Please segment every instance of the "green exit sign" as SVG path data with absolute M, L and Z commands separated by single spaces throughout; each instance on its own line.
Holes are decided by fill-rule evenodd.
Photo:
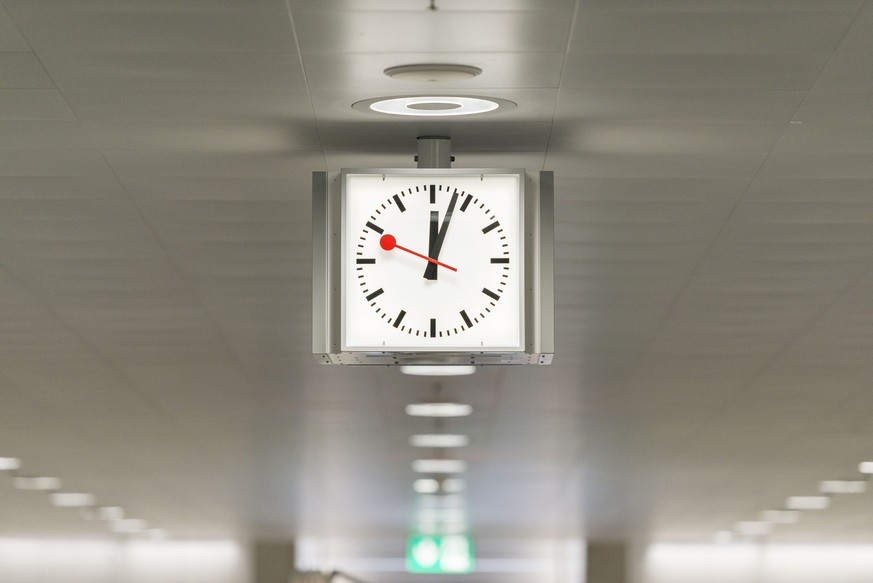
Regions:
M 407 571 L 413 573 L 437 573 L 444 574 L 473 572 L 475 563 L 472 540 L 468 535 L 424 535 L 420 534 L 410 536 L 407 542 L 406 561 Z

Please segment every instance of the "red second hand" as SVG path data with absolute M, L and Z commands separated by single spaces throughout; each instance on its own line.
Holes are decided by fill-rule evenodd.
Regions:
M 457 271 L 457 268 L 451 266 L 397 244 L 395 236 L 388 234 L 384 234 L 380 239 L 380 245 L 384 250 L 389 251 L 396 248 L 433 263 L 439 266 L 444 267 L 452 271 Z

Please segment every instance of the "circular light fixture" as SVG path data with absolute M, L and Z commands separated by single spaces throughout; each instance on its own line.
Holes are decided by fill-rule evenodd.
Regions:
M 469 65 L 434 63 L 422 63 L 396 66 L 385 69 L 383 73 L 394 79 L 417 82 L 441 82 L 462 81 L 475 77 L 482 73 L 482 69 Z
M 354 103 L 352 107 L 358 111 L 391 115 L 426 117 L 438 117 L 472 115 L 513 108 L 517 105 L 511 101 L 490 97 L 442 95 L 413 95 L 372 98 Z

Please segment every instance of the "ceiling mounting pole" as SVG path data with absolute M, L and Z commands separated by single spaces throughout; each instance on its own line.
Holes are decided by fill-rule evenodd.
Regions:
M 417 138 L 417 155 L 415 158 L 418 168 L 450 168 L 454 158 L 451 154 L 451 138 L 435 136 L 422 136 Z

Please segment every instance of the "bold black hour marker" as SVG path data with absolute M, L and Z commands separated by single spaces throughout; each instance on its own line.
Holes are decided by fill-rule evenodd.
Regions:
M 482 229 L 483 234 L 486 234 L 499 226 L 499 222 L 498 221 L 494 221 L 494 222 Z
M 373 223 L 369 221 L 367 223 L 366 221 L 366 226 L 370 228 L 372 230 L 380 234 L 381 234 L 385 231 L 383 229 Z
M 499 300 L 500 296 L 496 293 L 492 291 L 487 288 L 483 288 L 482 293 L 483 293 L 488 296 L 495 300 Z
M 432 184 L 431 184 L 429 188 L 430 198 L 430 204 L 435 204 L 436 200 L 436 186 Z
M 473 197 L 471 197 L 473 196 L 468 194 L 460 208 L 460 212 L 465 212 Z
M 356 264 L 375 264 L 376 262 L 375 258 L 357 258 L 356 260 Z
M 430 337 L 436 337 L 436 319 L 430 319 Z
M 366 301 L 371 301 L 375 298 L 384 293 L 384 290 L 381 288 L 378 289 L 366 296 Z
M 396 204 L 401 212 L 405 212 L 406 208 L 403 204 L 399 196 L 397 195 L 393 195 L 393 199 Z
M 508 257 L 494 257 L 496 258 L 491 258 L 490 262 L 493 264 L 507 264 L 510 262 Z
M 462 318 L 466 324 L 468 328 L 470 328 L 474 325 L 470 319 L 467 314 L 464 310 L 460 310 L 460 314 Z
M 398 315 L 394 322 L 393 327 L 398 328 L 406 313 L 404 310 L 401 310 Z

